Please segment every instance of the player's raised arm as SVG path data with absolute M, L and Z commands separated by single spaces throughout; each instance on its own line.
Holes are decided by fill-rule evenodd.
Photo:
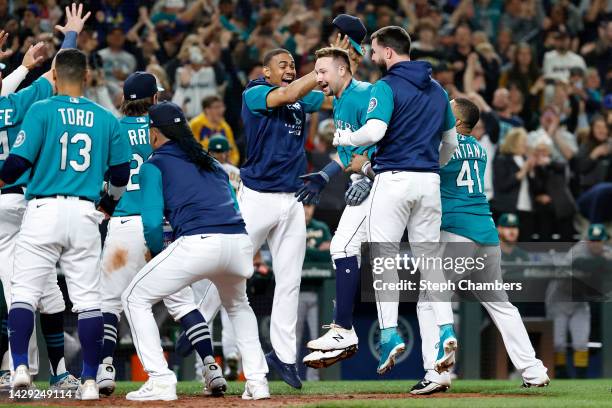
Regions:
M 15 92 L 15 91 L 27 75 L 29 71 L 41 63 L 44 58 L 42 54 L 44 47 L 43 41 L 30 46 L 23 58 L 21 65 L 18 67 L 2 81 L 2 87 L 0 95 L 3 96 L 7 96 Z M 3 35 L 0 31 L 0 37 Z
M 447 103 L 445 118 L 441 129 L 442 133 L 441 142 L 439 150 L 439 163 L 441 167 L 445 165 L 449 162 L 458 146 L 456 126 L 456 120 L 452 110 L 451 104 L 452 102 Z

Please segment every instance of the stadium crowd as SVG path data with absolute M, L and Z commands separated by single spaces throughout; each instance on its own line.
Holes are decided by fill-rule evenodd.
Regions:
M 370 2 L 351 0 L 316 0 L 294 1 L 268 0 L 182 0 L 136 1 L 103 0 L 83 2 L 94 14 L 78 41 L 78 48 L 88 54 L 92 73 L 87 96 L 119 115 L 122 81 L 134 70 L 145 70 L 155 75 L 164 89 L 163 98 L 182 105 L 196 136 L 206 148 L 210 137 L 220 134 L 229 140 L 231 163 L 239 166 L 244 159 L 244 140 L 240 121 L 241 95 L 247 82 L 261 75 L 261 58 L 266 51 L 279 47 L 287 48 L 295 57 L 299 77 L 314 68 L 314 51 L 333 42 L 336 32 L 331 22 L 337 14 L 346 13 L 361 17 L 370 32 L 387 25 L 403 25 L 413 37 L 412 58 L 431 62 L 434 76 L 453 98 L 466 96 L 482 110 L 482 119 L 474 132 L 490 153 L 485 185 L 496 219 L 500 213 L 517 213 L 520 219 L 522 240 L 571 240 L 576 234 L 572 221 L 577 211 L 593 222 L 606 222 L 612 218 L 609 210 L 599 205 L 612 183 L 612 64 L 612 2 L 605 0 L 390 0 Z M 39 68 L 32 70 L 20 87 L 26 87 L 48 69 L 60 42 L 52 30 L 61 18 L 65 0 L 12 1 L 0 0 L 0 21 L 10 37 L 0 57 L 6 74 L 20 65 L 25 50 L 36 41 L 45 41 L 48 58 Z M 333 125 L 327 112 L 310 114 L 307 147 L 311 167 L 317 169 L 326 164 L 332 151 Z M 344 205 L 344 182 L 330 184 L 317 211 L 334 227 L 338 212 Z M 374 82 L 381 74 L 366 56 L 355 77 Z

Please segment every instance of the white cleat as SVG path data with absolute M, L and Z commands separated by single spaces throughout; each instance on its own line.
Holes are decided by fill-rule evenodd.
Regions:
M 455 355 L 457 348 L 457 341 L 455 337 L 450 337 L 445 339 L 443 343 L 443 355 L 435 361 L 434 369 L 439 373 L 442 373 L 449 370 L 454 366 L 455 362 Z
M 358 342 L 358 338 L 353 328 L 347 329 L 333 323 L 322 327 L 330 329 L 323 335 L 317 339 L 309 341 L 306 347 L 313 351 L 325 351 L 338 350 L 357 349 Z
M 244 393 L 242 395 L 242 400 L 255 400 L 268 399 L 270 398 L 270 394 L 267 380 L 265 379 L 260 381 L 251 380 L 247 380 Z
M 524 388 L 539 387 L 545 387 L 549 385 L 550 381 L 549 377 L 544 372 L 544 374 L 540 376 L 537 378 L 523 378 L 523 382 L 522 387 Z
M 10 371 L 6 370 L 7 371 L 2 371 L 0 374 L 0 392 L 8 392 L 11 388 L 11 376 Z
M 82 383 L 76 392 L 76 399 L 81 400 L 99 400 L 99 392 L 98 387 L 94 379 L 89 379 Z
M 56 391 L 77 391 L 81 384 L 80 380 L 75 377 L 70 373 L 66 373 L 66 375 L 56 382 L 50 385 L 49 389 Z
M 111 364 L 107 364 L 103 363 L 99 365 L 96 378 L 96 381 L 98 385 L 100 394 L 107 396 L 110 396 L 114 392 L 116 384 L 115 383 L 115 376 L 116 374 L 114 366 Z
M 130 392 L 126 395 L 126 400 L 139 401 L 168 401 L 177 400 L 176 387 L 176 383 L 172 383 L 159 381 L 150 378 L 147 382 L 141 386 L 138 390 Z
M 12 381 L 12 385 L 13 389 L 28 389 L 32 384 L 32 382 L 28 367 L 25 365 L 19 365 L 15 370 Z
M 303 358 L 303 362 L 306 366 L 317 369 L 321 368 L 325 368 L 330 366 L 342 360 L 352 357 L 356 353 L 357 349 L 356 347 L 351 350 L 347 349 L 343 350 L 321 351 L 314 351 L 307 355 Z
M 218 364 L 216 362 L 213 356 L 207 356 L 203 361 L 204 365 L 203 372 L 203 378 L 205 386 L 204 391 L 204 395 L 218 397 L 222 397 L 227 389 L 227 383 Z

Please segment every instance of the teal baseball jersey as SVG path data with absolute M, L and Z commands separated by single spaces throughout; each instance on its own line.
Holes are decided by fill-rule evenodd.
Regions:
M 122 137 L 127 137 L 131 146 L 130 177 L 127 187 L 118 204 L 113 215 L 118 216 L 140 215 L 142 207 L 139 180 L 140 169 L 143 163 L 149 158 L 152 153 L 152 149 L 149 139 L 149 120 L 148 115 L 140 117 L 123 117 L 120 121 L 120 132 Z
M 29 86 L 17 92 L 4 97 L 0 97 L 0 170 L 10 152 L 10 148 L 14 143 L 21 128 L 21 124 L 26 113 L 32 104 L 38 101 L 51 97 L 53 94 L 53 87 L 47 79 L 43 78 L 39 78 Z M 26 171 L 14 184 L 5 186 L 5 188 L 26 185 L 30 175 L 30 171 Z
M 27 113 L 23 121 L 22 127 L 13 146 L 11 153 L 27 159 L 33 165 L 26 195 L 26 199 L 42 196 L 65 195 L 82 197 L 94 201 L 100 199 L 100 187 L 108 167 L 130 162 L 131 150 L 127 136 L 121 135 L 118 120 L 107 110 L 84 97 L 71 97 L 62 95 L 36 102 Z
M 336 128 L 341 130 L 348 129 L 354 132 L 363 126 L 366 122 L 369 101 L 372 84 L 352 79 L 349 85 L 342 93 L 340 98 L 333 97 L 333 117 Z M 375 148 L 375 145 L 358 147 L 350 146 L 338 146 L 337 151 L 340 159 L 345 167 L 348 167 L 353 154 L 362 154 L 367 151 L 370 158 Z
M 484 175 L 487 162 L 487 155 L 485 150 L 473 136 L 458 135 L 458 147 L 448 164 L 440 169 L 442 213 L 442 220 L 441 229 L 459 235 L 466 237 L 480 244 L 495 245 L 499 243 L 496 227 L 492 219 L 488 201 L 484 193 Z

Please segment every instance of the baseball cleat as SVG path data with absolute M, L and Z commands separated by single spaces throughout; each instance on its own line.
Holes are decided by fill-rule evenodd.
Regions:
M 203 361 L 204 365 L 203 374 L 205 387 L 204 390 L 204 395 L 218 397 L 222 397 L 227 389 L 227 383 L 222 373 L 221 369 L 216 362 L 213 356 L 207 356 Z
M 344 350 L 352 348 L 357 349 L 358 342 L 358 338 L 353 328 L 347 329 L 333 323 L 322 326 L 329 329 L 325 334 L 318 338 L 307 343 L 307 348 L 313 351 L 321 351 Z
M 76 392 L 76 399 L 81 400 L 99 400 L 99 392 L 98 387 L 94 379 L 87 379 L 84 383 L 80 385 Z
M 438 345 L 439 349 L 437 358 L 434 367 L 435 371 L 442 373 L 453 367 L 455 363 L 455 355 L 457 348 L 457 340 L 452 325 L 445 325 L 441 330 L 440 341 Z
M 306 366 L 317 369 L 321 368 L 325 368 L 330 366 L 338 362 L 349 358 L 356 354 L 357 350 L 358 350 L 356 345 L 352 347 L 342 350 L 320 351 L 314 351 L 303 358 L 303 362 Z
M 8 392 L 11 388 L 11 375 L 9 370 L 4 370 L 6 371 L 0 371 L 0 392 Z
M 301 389 L 302 385 L 301 381 L 297 372 L 297 365 L 285 363 L 280 360 L 276 354 L 274 350 L 265 355 L 266 361 L 269 367 L 272 367 L 280 376 L 283 381 L 292 387 L 297 389 Z
M 28 389 L 32 384 L 31 378 L 28 367 L 25 365 L 19 365 L 15 370 L 13 377 L 12 384 L 13 389 Z
M 387 341 L 380 340 L 379 345 L 380 357 L 377 369 L 377 373 L 381 375 L 389 371 L 394 367 L 397 357 L 403 353 L 406 349 L 405 343 L 397 331 L 395 331 Z
M 522 386 L 523 388 L 540 387 L 545 387 L 549 385 L 550 381 L 549 377 L 545 374 L 541 377 L 536 379 L 531 380 L 533 379 L 526 380 L 528 379 L 523 379 L 523 383 Z
M 112 395 L 115 389 L 115 376 L 116 374 L 114 366 L 111 364 L 107 364 L 103 363 L 99 365 L 97 374 L 96 381 L 98 385 L 100 394 L 107 396 Z
M 229 381 L 236 381 L 239 376 L 239 357 L 235 354 L 231 354 L 233 355 L 227 357 L 224 362 L 224 377 Z
M 50 385 L 49 389 L 53 390 L 62 391 L 60 390 L 69 391 L 76 391 L 81 384 L 80 380 L 78 379 L 68 372 L 66 372 L 59 376 L 52 377 L 50 380 Z
M 417 395 L 428 395 L 436 393 L 443 392 L 447 391 L 450 387 L 446 385 L 440 384 L 430 381 L 426 379 L 423 379 L 413 386 L 410 391 L 410 394 Z
M 176 383 L 172 383 L 159 381 L 150 378 L 147 382 L 141 386 L 138 390 L 130 392 L 126 395 L 126 400 L 139 401 L 168 401 L 177 400 L 176 387 Z
M 255 400 L 268 399 L 270 398 L 270 394 L 267 381 L 266 379 L 260 381 L 252 380 L 247 380 L 245 386 L 245 390 L 242 395 L 242 400 Z

